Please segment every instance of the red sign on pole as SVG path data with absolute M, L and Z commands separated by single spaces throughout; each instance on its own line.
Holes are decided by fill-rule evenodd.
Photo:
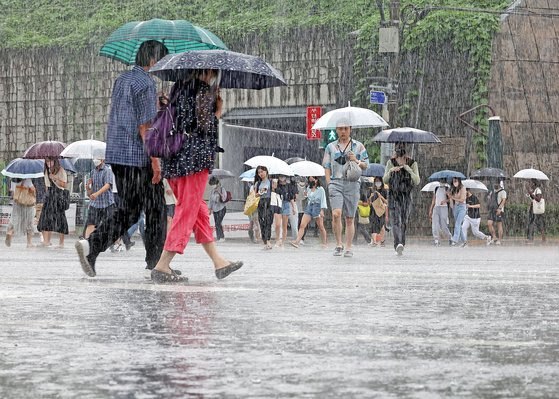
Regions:
M 320 130 L 313 130 L 312 127 L 315 123 L 322 115 L 322 108 L 319 106 L 308 106 L 307 109 L 307 127 L 306 131 L 307 135 L 307 140 L 321 140 L 321 134 Z

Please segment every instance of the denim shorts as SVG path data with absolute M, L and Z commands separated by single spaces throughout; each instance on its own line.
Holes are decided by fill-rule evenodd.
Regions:
M 304 214 L 310 215 L 312 219 L 313 218 L 316 218 L 320 216 L 320 214 L 321 208 L 320 203 L 309 203 L 306 208 L 304 212 Z
M 281 214 L 283 215 L 287 215 L 287 216 L 292 214 L 291 204 L 290 201 L 285 201 L 285 199 L 282 203 L 282 207 Z

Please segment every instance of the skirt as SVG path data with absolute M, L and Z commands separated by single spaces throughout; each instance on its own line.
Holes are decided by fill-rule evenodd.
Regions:
M 14 202 L 8 228 L 8 231 L 13 229 L 15 235 L 24 235 L 28 233 L 33 233 L 33 227 L 35 212 L 35 206 L 25 206 L 18 204 Z
M 49 231 L 64 234 L 68 234 L 68 226 L 65 211 L 60 201 L 56 200 L 56 196 L 51 195 L 52 186 L 50 189 L 45 199 L 37 228 L 38 231 Z

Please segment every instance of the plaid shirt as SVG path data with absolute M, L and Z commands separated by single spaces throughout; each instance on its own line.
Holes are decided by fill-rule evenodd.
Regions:
M 107 130 L 106 163 L 142 167 L 149 166 L 149 158 L 144 150 L 143 143 L 139 133 L 139 126 L 151 121 L 156 115 L 156 86 L 154 80 L 140 66 L 135 66 L 130 70 L 125 72 L 116 79 L 112 94 L 111 107 Z
M 115 204 L 112 189 L 114 175 L 110 167 L 104 165 L 100 168 L 96 168 L 92 171 L 91 175 L 92 183 L 92 192 L 94 193 L 101 189 L 105 184 L 109 183 L 111 186 L 111 188 L 103 193 L 98 197 L 90 202 L 90 206 L 97 208 L 106 208 L 111 205 Z

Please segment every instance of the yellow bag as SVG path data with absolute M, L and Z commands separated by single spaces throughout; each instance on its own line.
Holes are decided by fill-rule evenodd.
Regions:
M 35 206 L 36 198 L 34 192 L 28 187 L 16 185 L 14 195 L 13 193 L 13 198 L 16 203 L 23 206 Z
M 254 191 L 251 190 L 251 191 L 247 197 L 246 200 L 244 207 L 244 214 L 248 216 L 252 215 L 256 210 L 258 207 L 259 202 L 260 198 L 255 195 Z

